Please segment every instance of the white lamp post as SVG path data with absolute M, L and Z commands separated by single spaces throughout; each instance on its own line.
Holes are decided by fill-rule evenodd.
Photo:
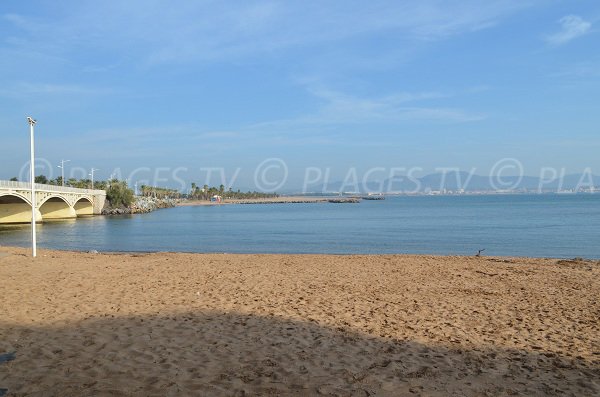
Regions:
M 37 254 L 36 249 L 37 244 L 36 239 L 36 207 L 35 184 L 35 164 L 34 141 L 34 125 L 36 124 L 36 120 L 32 119 L 31 117 L 27 117 L 28 122 L 30 127 L 30 152 L 31 156 L 30 165 L 31 196 L 32 214 L 32 256 L 36 257 Z
M 89 174 L 91 177 L 91 187 L 93 191 L 94 188 L 94 172 L 99 170 L 97 169 L 92 168 L 91 171 L 91 173 Z
M 64 182 L 64 163 L 71 161 L 69 160 L 61 160 L 61 165 L 57 167 L 60 168 L 61 168 L 62 185 L 64 188 L 65 183 Z

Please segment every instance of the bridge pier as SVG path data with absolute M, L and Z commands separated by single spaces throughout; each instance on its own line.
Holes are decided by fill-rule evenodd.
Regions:
M 95 212 L 94 211 L 94 205 L 88 201 L 84 199 L 81 199 L 75 203 L 74 207 L 73 207 L 77 217 L 86 216 L 93 216 Z

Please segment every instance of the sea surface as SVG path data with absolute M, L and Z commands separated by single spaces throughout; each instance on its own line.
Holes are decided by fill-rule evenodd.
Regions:
M 45 222 L 38 227 L 38 247 L 54 249 L 143 252 L 164 251 L 238 253 L 388 254 L 393 253 L 473 255 L 482 248 L 485 255 L 550 257 L 563 258 L 581 257 L 600 259 L 600 194 L 548 195 L 432 196 L 390 197 L 382 201 L 364 201 L 358 204 L 333 204 L 329 203 L 207 206 L 170 208 L 132 216 L 96 217 L 65 221 Z M 0 225 L 0 245 L 30 246 L 29 225 Z

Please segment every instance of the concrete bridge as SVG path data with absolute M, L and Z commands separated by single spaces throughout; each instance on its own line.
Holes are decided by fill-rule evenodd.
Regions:
M 106 199 L 106 194 L 104 190 L 92 190 L 41 184 L 35 184 L 36 206 L 36 222 L 41 222 L 46 220 L 76 218 L 82 216 L 90 216 L 96 214 L 100 214 Z M 32 215 L 31 206 L 31 184 L 27 182 L 0 181 L 0 224 L 13 223 L 24 223 L 31 222 Z

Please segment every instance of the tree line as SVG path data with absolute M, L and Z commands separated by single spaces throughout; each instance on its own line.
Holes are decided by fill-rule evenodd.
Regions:
M 141 185 L 139 189 L 139 195 L 145 197 L 152 197 L 161 199 L 170 198 L 174 199 L 185 197 L 196 200 L 209 200 L 214 196 L 220 196 L 224 199 L 250 199 L 273 198 L 279 197 L 278 193 L 267 193 L 255 191 L 242 192 L 241 190 L 234 191 L 231 187 L 226 190 L 224 184 L 217 187 L 205 185 L 201 187 L 195 183 L 191 183 L 191 192 L 187 195 L 182 195 L 178 190 L 144 185 Z M 93 189 L 104 190 L 107 192 L 107 198 L 110 202 L 112 206 L 129 206 L 133 202 L 135 194 L 125 181 L 121 181 L 117 179 L 103 180 L 94 181 Z M 90 179 L 82 179 L 70 178 L 64 182 L 65 186 L 84 189 L 92 189 L 92 183 Z M 49 179 L 44 175 L 39 175 L 35 177 L 35 183 L 62 186 L 62 177 L 60 176 L 54 179 Z M 19 181 L 15 176 L 11 181 Z
M 101 190 L 105 190 L 110 207 L 117 208 L 130 207 L 133 203 L 135 199 L 135 193 L 128 185 L 127 181 L 115 179 L 109 180 L 95 180 L 93 184 L 93 189 Z M 160 199 L 171 198 L 180 198 L 181 194 L 177 190 L 143 185 L 140 186 L 140 195 L 146 197 L 152 197 Z M 89 179 L 81 179 L 71 178 L 65 181 L 64 186 L 83 189 L 92 189 L 92 181 Z M 61 176 L 54 179 L 49 179 L 44 175 L 39 175 L 35 177 L 35 183 L 59 186 L 63 185 Z M 9 179 L 12 181 L 18 181 L 17 177 Z
M 90 179 L 82 179 L 70 178 L 65 180 L 64 186 L 85 189 L 92 189 L 92 183 Z M 44 175 L 38 175 L 34 179 L 35 183 L 59 186 L 63 186 L 63 181 L 61 176 L 54 179 L 49 179 Z M 103 190 L 108 185 L 108 181 L 94 181 L 94 188 L 96 189 Z M 12 181 L 18 181 L 18 177 L 14 177 L 9 180 Z
M 146 197 L 152 197 L 164 199 L 165 198 L 169 198 L 174 199 L 179 198 L 182 196 L 180 192 L 175 189 L 157 187 L 142 185 L 140 187 L 140 195 Z
M 253 191 L 242 192 L 241 190 L 234 191 L 231 187 L 227 190 L 225 190 L 225 186 L 221 184 L 219 187 L 210 187 L 206 184 L 201 187 L 195 183 L 191 183 L 191 191 L 187 198 L 198 200 L 209 200 L 214 196 L 220 196 L 224 199 L 245 199 L 268 198 L 278 197 L 279 195 L 275 193 L 268 193 Z

